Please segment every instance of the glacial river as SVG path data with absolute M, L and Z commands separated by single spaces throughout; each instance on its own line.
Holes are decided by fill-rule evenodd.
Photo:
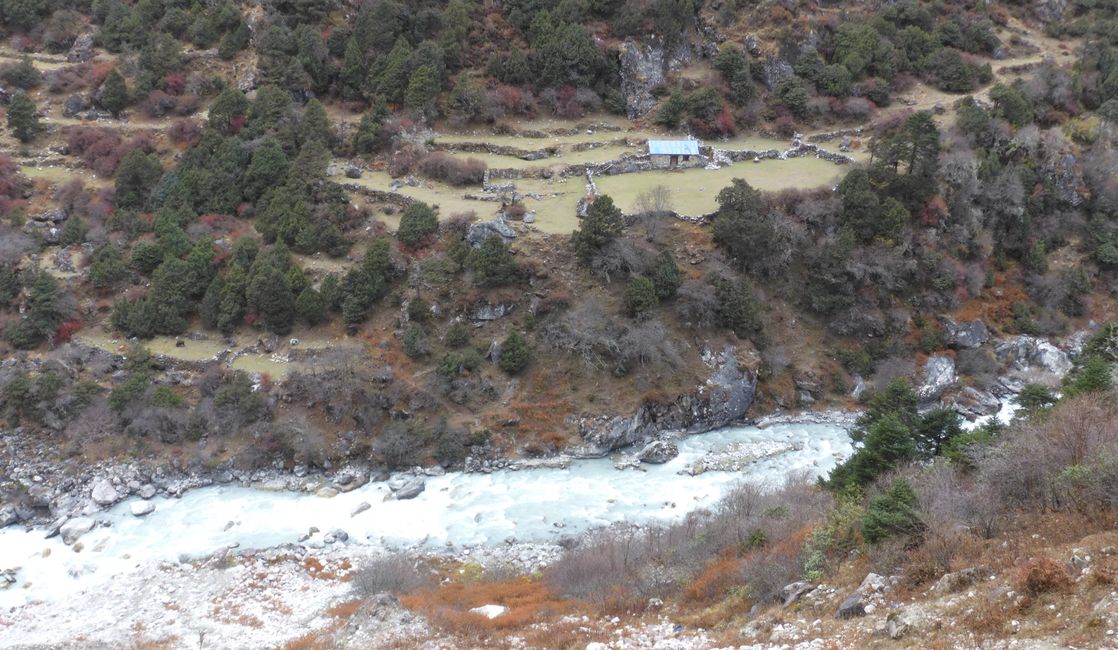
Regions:
M 154 498 L 155 512 L 142 518 L 131 515 L 132 498 L 92 517 L 106 523 L 81 536 L 79 553 L 64 544 L 59 536 L 46 540 L 44 530 L 11 526 L 0 530 L 0 571 L 17 567 L 17 582 L 0 591 L 0 608 L 16 607 L 33 600 L 50 602 L 154 563 L 201 557 L 235 544 L 240 549 L 266 548 L 295 542 L 313 526 L 320 530 L 308 540 L 315 545 L 327 532 L 340 528 L 349 534 L 348 544 L 395 547 L 454 545 L 458 547 L 498 544 L 511 537 L 522 542 L 547 542 L 613 522 L 649 523 L 675 520 L 696 509 L 711 506 L 741 480 L 777 485 L 792 473 L 825 474 L 853 450 L 845 429 L 837 425 L 781 424 L 766 428 L 732 427 L 679 440 L 680 455 L 668 463 L 618 471 L 610 458 L 575 461 L 568 467 L 466 474 L 457 472 L 426 479 L 426 490 L 412 500 L 396 501 L 383 481 L 326 499 L 310 493 L 266 491 L 232 484 L 193 489 L 178 499 Z M 729 450 L 754 452 L 762 457 L 735 471 L 708 471 L 693 477 L 684 471 L 701 459 Z M 363 502 L 370 507 L 354 515 Z

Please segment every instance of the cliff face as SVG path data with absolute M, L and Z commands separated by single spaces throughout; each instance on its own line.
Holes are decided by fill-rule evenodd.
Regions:
M 645 402 L 631 416 L 602 416 L 579 421 L 579 431 L 586 444 L 573 451 L 578 455 L 586 457 L 605 455 L 613 450 L 643 442 L 669 431 L 680 431 L 690 434 L 702 433 L 726 426 L 742 419 L 754 401 L 756 390 L 756 376 L 740 365 L 736 348 L 728 344 L 722 352 L 705 354 L 704 359 L 714 370 L 706 383 L 690 394 L 685 394 L 667 402 Z

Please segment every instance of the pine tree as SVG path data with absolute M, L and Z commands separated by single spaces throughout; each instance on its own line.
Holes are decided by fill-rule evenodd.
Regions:
M 7 117 L 7 125 L 12 131 L 14 136 L 22 143 L 28 143 L 41 133 L 43 128 L 39 122 L 36 106 L 31 98 L 23 91 L 15 95 L 8 106 Z
M 105 78 L 97 95 L 97 101 L 99 106 L 116 117 L 128 106 L 130 99 L 126 82 L 123 76 L 114 68 Z
M 285 334 L 290 332 L 295 316 L 295 300 L 283 272 L 273 266 L 269 265 L 263 268 L 261 272 L 254 276 L 249 284 L 247 295 L 250 309 L 256 312 L 259 324 L 276 334 Z
M 145 154 L 141 149 L 134 149 L 125 156 L 117 170 L 115 185 L 115 203 L 118 208 L 141 210 L 147 206 L 149 196 L 163 173 L 163 169 L 158 157 L 154 154 Z
M 300 129 L 304 144 L 315 139 L 327 148 L 332 147 L 334 142 L 334 132 L 323 105 L 316 99 L 312 99 L 307 104 L 300 123 Z
M 436 112 L 435 107 L 435 101 L 440 90 L 439 80 L 433 68 L 429 65 L 421 65 L 412 75 L 405 92 L 404 101 L 405 109 L 426 117 L 433 117 Z
M 613 199 L 605 194 L 596 198 L 589 208 L 586 216 L 582 221 L 572 237 L 576 252 L 584 263 L 588 263 L 595 254 L 621 234 L 624 224 L 621 211 L 614 204 Z
M 642 276 L 638 276 L 630 280 L 624 291 L 624 303 L 627 316 L 639 318 L 657 306 L 658 302 L 656 289 L 652 281 Z
M 682 283 L 682 275 L 670 251 L 665 249 L 657 257 L 652 272 L 651 280 L 655 288 L 657 297 L 661 300 L 667 300 L 675 296 Z
M 411 248 L 421 245 L 438 231 L 438 220 L 435 210 L 423 202 L 415 202 L 408 206 L 402 214 L 396 237 L 405 245 Z
M 312 326 L 324 321 L 328 318 L 325 302 L 320 292 L 316 290 L 312 287 L 308 286 L 301 291 L 295 301 L 295 309 L 299 316 L 307 323 Z
M 243 179 L 243 192 L 246 199 L 254 202 L 264 195 L 268 190 L 280 184 L 289 171 L 289 162 L 281 147 L 273 138 L 267 138 L 255 151 Z
M 503 371 L 511 375 L 517 374 L 524 370 L 530 363 L 532 358 L 531 350 L 525 338 L 519 332 L 512 332 L 502 344 L 498 365 Z

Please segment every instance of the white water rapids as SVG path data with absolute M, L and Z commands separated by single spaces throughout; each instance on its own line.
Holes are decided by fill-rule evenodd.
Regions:
M 0 608 L 18 607 L 29 602 L 57 600 L 159 562 L 206 556 L 236 543 L 240 549 L 262 549 L 295 542 L 313 526 L 322 531 L 310 539 L 312 543 L 334 528 L 347 531 L 350 544 L 396 547 L 454 545 L 458 547 L 497 544 L 512 536 L 522 542 L 554 542 L 560 537 L 615 522 L 649 523 L 676 520 L 688 512 L 715 504 L 735 484 L 743 480 L 776 484 L 795 471 L 823 475 L 853 450 L 845 428 L 836 425 L 782 424 L 766 428 L 734 427 L 678 440 L 680 455 L 664 465 L 643 465 L 640 470 L 616 470 L 610 459 L 577 460 L 564 470 L 551 468 L 471 474 L 455 473 L 426 478 L 426 490 L 413 500 L 395 501 L 382 481 L 328 499 L 305 493 L 267 491 L 234 485 L 214 486 L 191 490 L 178 499 L 154 498 L 155 512 L 143 518 L 132 516 L 130 499 L 94 516 L 105 523 L 80 537 L 80 553 L 63 544 L 60 535 L 46 540 L 44 530 L 11 526 L 0 531 L 0 570 L 18 567 L 16 583 L 0 592 Z M 764 456 L 746 464 L 741 471 L 708 471 L 695 477 L 680 472 L 702 458 L 732 449 Z M 371 507 L 351 517 L 363 501 Z

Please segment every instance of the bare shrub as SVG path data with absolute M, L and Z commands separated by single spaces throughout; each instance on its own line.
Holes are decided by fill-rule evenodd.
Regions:
M 1019 427 L 1017 433 L 978 462 L 980 480 L 989 487 L 1004 507 L 1047 507 L 1055 509 L 1087 509 L 1110 506 L 1118 497 L 1113 486 L 1106 487 L 1105 478 L 1110 475 L 1108 460 L 1118 456 L 1118 440 L 1113 433 L 1118 427 L 1118 407 L 1110 394 L 1095 395 L 1091 394 L 1064 400 L 1042 420 L 1034 419 Z
M 632 274 L 638 275 L 647 273 L 653 261 L 655 253 L 647 247 L 629 238 L 615 238 L 600 249 L 591 260 L 590 264 L 591 272 L 602 278 L 608 283 L 614 277 L 621 277 Z
M 421 172 L 429 178 L 442 181 L 455 186 L 475 185 L 483 182 L 487 166 L 483 161 L 475 158 L 460 159 L 440 150 L 430 154 L 420 162 L 419 167 Z
M 1016 588 L 1031 597 L 1035 597 L 1046 593 L 1067 591 L 1072 583 L 1065 566 L 1058 561 L 1047 557 L 1029 559 L 1018 573 L 1014 582 Z
M 719 304 L 715 288 L 707 282 L 693 279 L 685 280 L 677 292 L 675 303 L 676 316 L 683 322 L 696 327 L 712 327 L 717 317 L 717 309 Z
M 71 153 L 80 156 L 85 164 L 100 176 L 111 176 L 123 158 L 134 149 L 140 149 L 146 153 L 151 153 L 156 148 L 149 134 L 138 134 L 125 143 L 115 129 L 91 127 L 77 127 L 67 131 L 67 143 Z
M 355 575 L 354 582 L 360 596 L 364 598 L 369 598 L 377 594 L 388 592 L 398 595 L 407 594 L 429 585 L 430 581 L 420 570 L 420 564 L 403 554 L 393 554 L 375 559 L 359 570 Z
M 626 328 L 619 341 L 619 356 L 629 364 L 638 364 L 642 366 L 677 368 L 682 365 L 682 360 L 676 347 L 663 324 L 658 320 L 647 320 Z
M 620 350 L 618 341 L 619 333 L 615 320 L 596 299 L 592 297 L 580 303 L 574 308 L 544 325 L 538 339 L 542 345 L 556 352 L 572 353 L 582 358 L 586 365 L 592 367 L 601 367 L 607 359 L 615 357 Z
M 391 177 L 396 178 L 410 174 L 423 157 L 423 152 L 415 147 L 409 146 L 404 146 L 394 151 L 391 156 L 388 162 L 388 172 Z

